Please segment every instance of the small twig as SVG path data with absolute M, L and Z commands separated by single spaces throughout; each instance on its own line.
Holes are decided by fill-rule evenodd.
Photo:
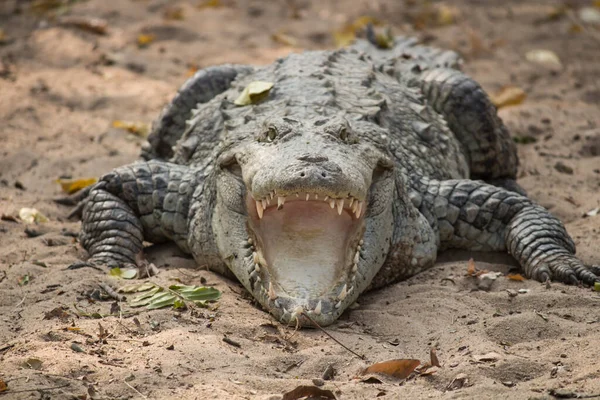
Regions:
M 124 380 L 123 382 L 130 388 L 138 394 L 145 399 L 148 399 L 148 397 L 144 395 L 135 388 L 128 383 L 128 382 Z
M 14 311 L 25 301 L 26 297 L 26 295 L 25 295 L 18 304 L 14 307 L 13 311 Z
M 100 282 L 99 285 L 109 296 L 118 301 L 125 301 L 127 296 L 119 294 L 107 284 L 103 282 Z
M 120 317 L 116 322 L 124 328 L 130 333 L 134 334 L 137 332 L 135 332 L 124 325 L 120 320 L 121 316 L 121 311 L 120 313 Z
M 231 339 L 226 336 L 224 336 L 222 340 L 226 343 L 238 348 L 241 348 L 241 344 L 240 343 L 235 341 Z
M 107 338 L 103 340 L 105 340 L 109 341 L 124 342 L 138 342 L 143 343 L 146 341 L 134 339 L 125 339 Z
M 7 394 L 23 393 L 28 392 L 42 391 L 59 389 L 65 387 L 70 386 L 70 383 L 67 383 L 59 386 L 49 387 L 38 388 L 32 389 L 27 389 L 15 391 L 9 390 L 2 392 L 0 392 L 0 396 Z
M 15 346 L 15 344 L 6 344 L 4 345 L 0 345 L 0 352 L 2 352 L 11 348 Z
M 355 352 L 351 349 L 346 346 L 338 340 L 325 330 L 305 312 L 303 310 L 302 315 L 303 315 L 309 319 L 315 326 L 328 336 L 334 341 L 347 350 L 356 356 L 363 360 L 366 360 L 366 357 Z

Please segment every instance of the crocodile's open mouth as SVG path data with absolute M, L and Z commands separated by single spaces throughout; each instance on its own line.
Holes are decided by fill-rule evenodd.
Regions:
M 247 196 L 249 242 L 253 250 L 247 258 L 247 262 L 250 284 L 256 297 L 275 307 L 269 307 L 280 311 L 282 321 L 293 321 L 297 318 L 304 318 L 306 313 L 316 320 L 320 320 L 327 314 L 336 313 L 345 299 L 353 294 L 358 267 L 364 230 L 365 201 L 351 196 L 344 198 L 332 198 L 320 193 L 299 193 L 284 197 L 275 190 L 262 198 L 255 198 L 251 195 Z M 304 321 L 301 325 L 310 325 L 310 321 Z

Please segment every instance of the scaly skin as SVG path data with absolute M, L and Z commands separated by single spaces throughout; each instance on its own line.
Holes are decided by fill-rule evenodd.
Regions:
M 200 263 L 224 274 L 233 274 L 266 309 L 284 323 L 311 325 L 311 319 L 324 326 L 332 323 L 362 292 L 406 278 L 434 265 L 438 250 L 457 248 L 482 251 L 507 251 L 519 261 L 527 277 L 543 281 L 550 279 L 573 284 L 598 282 L 599 267 L 586 267 L 574 256 L 575 246 L 561 223 L 529 199 L 515 181 L 518 162 L 515 146 L 491 102 L 478 84 L 458 70 L 461 61 L 455 53 L 416 45 L 415 40 L 399 38 L 393 50 L 380 50 L 362 41 L 352 49 L 291 55 L 266 67 L 220 66 L 201 71 L 188 81 L 156 121 L 142 156 L 151 160 L 117 168 L 80 196 L 86 198 L 76 212 L 83 215 L 81 242 L 91 255 L 89 264 L 135 264 L 144 240 L 154 243 L 171 240 Z M 251 81 L 267 81 L 275 84 L 267 97 L 257 104 L 239 107 L 232 102 Z

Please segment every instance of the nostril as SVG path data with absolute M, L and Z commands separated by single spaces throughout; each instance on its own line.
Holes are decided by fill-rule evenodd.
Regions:
M 322 172 L 321 175 L 324 179 L 327 175 L 326 172 Z
M 301 172 L 300 175 L 301 177 L 305 177 L 305 173 L 303 172 Z

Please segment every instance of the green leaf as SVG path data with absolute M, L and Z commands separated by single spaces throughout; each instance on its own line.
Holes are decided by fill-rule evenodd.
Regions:
M 137 275 L 138 272 L 137 269 L 131 268 L 122 269 L 117 267 L 118 268 L 113 268 L 111 269 L 109 275 L 119 277 L 125 279 L 134 279 Z
M 156 287 L 152 289 L 147 292 L 140 295 L 132 299 L 131 303 L 130 304 L 131 307 L 138 307 L 147 305 L 150 301 L 151 298 L 158 293 L 163 291 L 162 287 L 157 286 Z
M 180 299 L 177 299 L 174 303 L 173 305 L 174 309 L 185 309 L 186 307 L 185 302 Z
M 118 292 L 125 293 L 130 293 L 141 292 L 145 291 L 158 287 L 157 285 L 151 282 L 146 282 L 144 283 L 127 285 L 117 289 Z
M 594 291 L 600 292 L 600 282 L 595 282 L 594 285 Z
M 209 287 L 190 286 L 180 285 L 173 285 L 168 288 L 174 291 L 181 295 L 185 300 L 194 301 L 211 301 L 218 300 L 221 296 L 221 292 L 215 288 Z
M 175 301 L 178 299 L 176 295 L 172 293 L 161 293 L 151 298 L 149 303 L 147 306 L 148 309 L 157 309 L 166 307 L 174 305 Z

